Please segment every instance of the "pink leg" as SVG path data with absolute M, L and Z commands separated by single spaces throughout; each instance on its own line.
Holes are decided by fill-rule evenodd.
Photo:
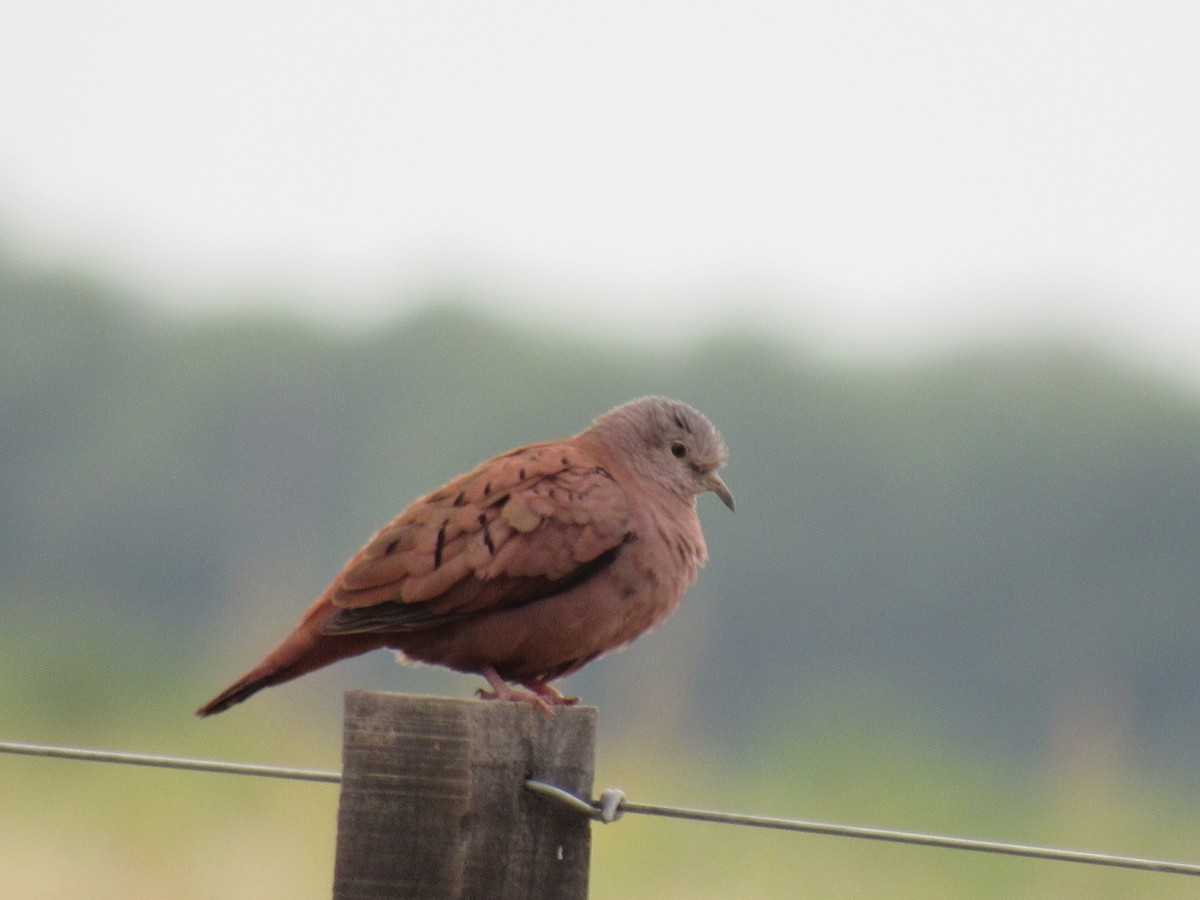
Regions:
M 493 667 L 485 666 L 481 672 L 492 688 L 491 692 L 480 688 L 476 695 L 482 699 L 529 703 L 535 706 L 548 718 L 555 719 L 555 713 L 547 696 L 540 691 L 533 693 L 515 690 L 500 677 Z M 542 686 L 560 697 L 559 703 L 563 698 L 555 690 L 547 685 Z

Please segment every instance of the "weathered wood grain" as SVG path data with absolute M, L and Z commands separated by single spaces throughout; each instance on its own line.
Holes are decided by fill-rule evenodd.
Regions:
M 526 777 L 557 785 L 580 796 L 592 795 L 596 710 L 585 707 L 559 708 L 556 720 L 549 720 L 527 704 L 353 692 L 345 698 L 343 766 L 333 900 L 380 900 L 396 898 L 544 898 L 575 900 L 586 897 L 590 850 L 590 821 L 523 788 Z

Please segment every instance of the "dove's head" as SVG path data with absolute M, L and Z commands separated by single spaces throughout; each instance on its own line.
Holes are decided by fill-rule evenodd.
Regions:
M 645 397 L 622 405 L 597 419 L 592 429 L 602 432 L 625 452 L 632 454 L 638 467 L 669 487 L 676 493 L 689 499 L 710 491 L 716 494 L 730 510 L 734 510 L 734 497 L 717 472 L 727 461 L 728 452 L 720 434 L 705 416 L 685 403 L 659 397 Z

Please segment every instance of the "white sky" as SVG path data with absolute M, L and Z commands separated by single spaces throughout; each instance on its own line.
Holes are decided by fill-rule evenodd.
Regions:
M 1051 325 L 1200 371 L 1200 6 L 1193 2 L 908 2 L 465 3 L 147 2 L 0 2 L 0 241 L 32 254 L 87 259 L 194 305 L 229 304 L 247 288 L 340 318 L 386 313 L 432 284 L 499 285 L 497 304 L 528 300 L 560 324 L 576 320 L 691 333 L 716 320 L 746 316 L 841 348 L 894 349 L 985 331 Z

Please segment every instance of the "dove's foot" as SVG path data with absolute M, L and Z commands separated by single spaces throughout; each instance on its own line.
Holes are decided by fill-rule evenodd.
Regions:
M 579 702 L 579 697 L 566 697 L 548 683 L 540 679 L 533 679 L 522 682 L 522 685 L 551 705 L 571 706 Z
M 491 666 L 484 668 L 482 673 L 493 690 L 479 689 L 476 694 L 479 699 L 529 703 L 534 706 L 546 717 L 552 719 L 556 717 L 553 707 L 571 705 L 578 702 L 578 697 L 566 697 L 550 685 L 539 679 L 532 679 L 521 684 L 530 690 L 524 691 L 515 689 L 502 679 Z

